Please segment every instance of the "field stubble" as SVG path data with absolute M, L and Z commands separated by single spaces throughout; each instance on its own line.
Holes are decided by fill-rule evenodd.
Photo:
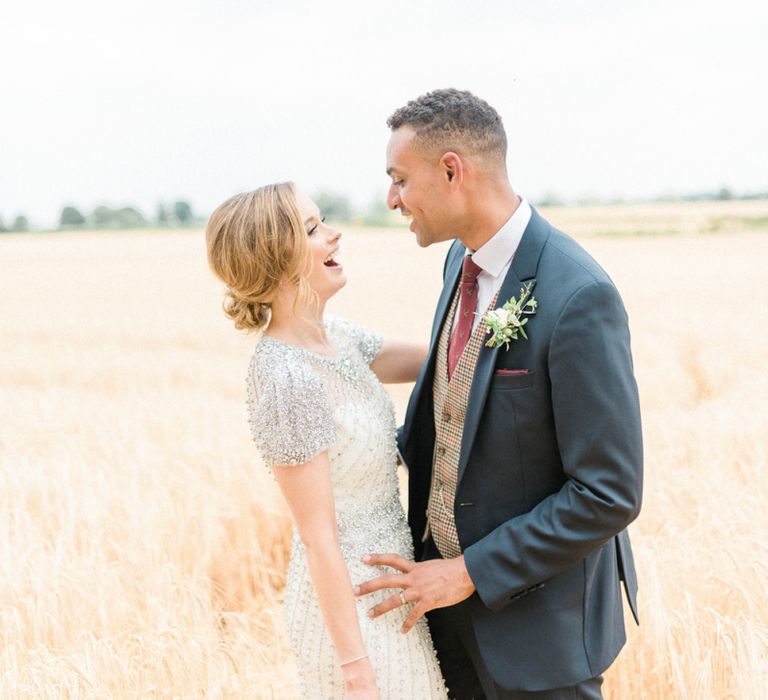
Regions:
M 289 548 L 289 520 L 271 476 L 257 460 L 244 418 L 244 374 L 254 337 L 236 333 L 220 311 L 221 288 L 206 269 L 200 232 L 135 234 L 61 234 L 0 237 L 0 359 L 0 631 L 0 695 L 4 698 L 289 698 L 295 696 L 294 668 L 284 640 L 280 602 Z M 641 393 L 646 455 L 645 501 L 642 514 L 631 528 L 640 579 L 640 628 L 628 621 L 629 644 L 606 677 L 606 698 L 763 698 L 768 687 L 768 565 L 767 528 L 768 316 L 763 296 L 767 288 L 768 232 L 699 235 L 606 237 L 585 234 L 625 226 L 635 213 L 557 209 L 548 216 L 578 236 L 615 279 L 630 315 L 636 371 Z M 349 231 L 341 243 L 350 283 L 328 308 L 389 335 L 425 340 L 431 320 L 446 246 L 421 251 L 406 231 Z M 398 386 L 390 391 L 401 418 L 410 387 Z M 689 220 L 685 210 L 664 215 Z M 734 219 L 730 209 L 714 215 Z

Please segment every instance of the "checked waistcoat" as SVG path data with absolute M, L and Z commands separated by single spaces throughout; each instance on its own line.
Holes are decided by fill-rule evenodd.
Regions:
M 487 325 L 482 319 L 473 332 L 454 370 L 451 380 L 448 379 L 448 353 L 450 338 L 460 294 L 460 286 L 454 295 L 449 313 L 443 326 L 438 342 L 433 391 L 435 431 L 435 448 L 433 460 L 432 480 L 427 512 L 429 530 L 438 549 L 444 558 L 454 558 L 462 554 L 455 523 L 454 506 L 457 484 L 458 468 L 465 415 L 476 362 L 481 348 L 487 336 Z M 491 301 L 488 308 L 494 309 L 498 292 Z

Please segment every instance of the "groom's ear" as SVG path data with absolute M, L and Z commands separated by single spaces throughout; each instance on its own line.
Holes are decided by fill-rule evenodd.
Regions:
M 463 165 L 459 156 L 453 152 L 446 152 L 441 158 L 439 164 L 443 171 L 447 181 L 453 185 L 459 185 L 463 179 Z

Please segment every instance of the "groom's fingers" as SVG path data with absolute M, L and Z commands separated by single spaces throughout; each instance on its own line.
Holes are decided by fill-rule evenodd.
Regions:
M 407 603 L 411 603 L 411 608 L 408 615 L 401 628 L 401 632 L 406 633 L 413 627 L 421 616 L 433 608 L 422 599 L 411 601 L 407 599 Z M 380 616 L 404 605 L 400 592 L 399 592 L 376 605 L 368 611 L 368 616 L 372 618 L 376 618 Z M 409 593 L 408 599 L 414 594 Z M 402 594 L 405 595 L 405 590 Z
M 402 606 L 403 604 L 399 594 L 397 594 L 389 597 L 372 608 L 368 612 L 368 617 L 375 618 L 390 611 Z
M 405 574 L 413 568 L 414 562 L 403 557 L 397 554 L 371 554 L 363 557 L 363 563 L 373 566 L 388 566 L 397 569 Z
M 409 632 L 418 620 L 422 616 L 431 609 L 431 608 L 420 602 L 413 606 L 402 626 L 401 631 L 403 633 Z
M 390 574 L 380 576 L 369 580 L 363 583 L 356 585 L 354 591 L 356 595 L 363 595 L 386 588 L 404 588 L 407 584 L 403 574 Z M 414 562 L 396 554 L 372 554 L 364 557 L 363 562 L 371 566 L 387 566 L 406 573 L 413 567 Z
M 377 577 L 355 586 L 354 593 L 359 596 L 367 594 L 378 590 L 390 588 L 403 588 L 406 586 L 405 577 L 401 574 L 391 574 Z

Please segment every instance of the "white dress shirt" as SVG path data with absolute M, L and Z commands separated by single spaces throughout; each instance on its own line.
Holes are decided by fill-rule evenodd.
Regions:
M 527 201 L 521 198 L 520 204 L 511 217 L 487 242 L 474 252 L 466 248 L 466 254 L 471 254 L 473 261 L 482 269 L 478 276 L 478 298 L 477 312 L 473 321 L 473 332 L 477 326 L 494 296 L 500 288 L 509 269 L 510 265 L 531 217 L 531 208 Z M 499 300 L 499 305 L 505 300 Z

